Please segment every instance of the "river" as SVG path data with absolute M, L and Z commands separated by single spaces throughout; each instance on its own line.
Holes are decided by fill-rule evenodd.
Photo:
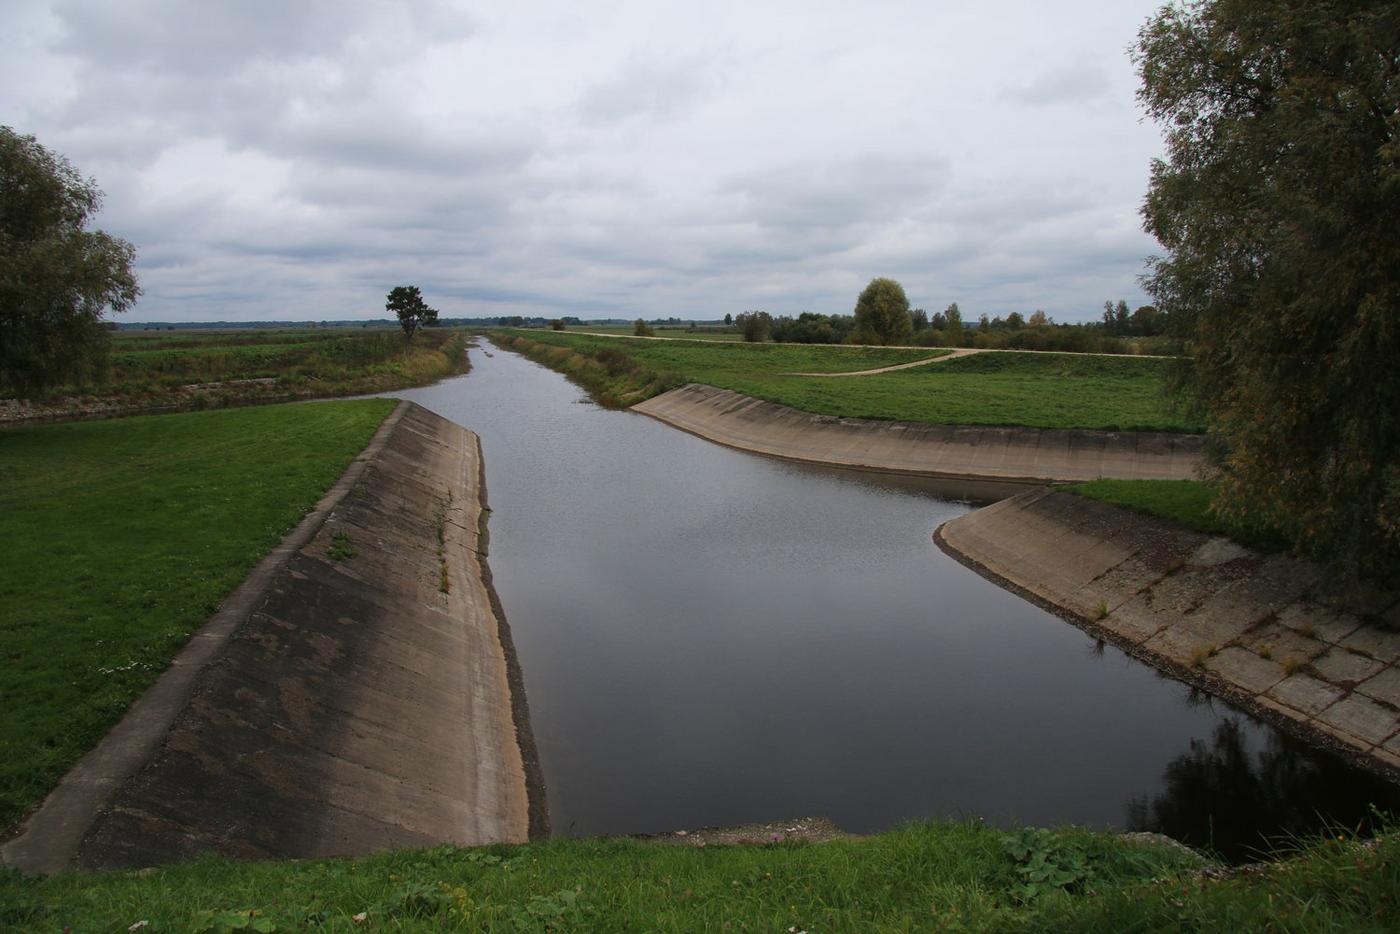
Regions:
M 491 507 L 489 560 L 521 661 L 555 834 L 580 835 L 656 832 L 813 815 L 865 833 L 924 817 L 982 818 L 992 823 L 1158 829 L 1238 855 L 1269 833 L 1304 827 L 1317 810 L 1348 823 L 1363 817 L 1369 798 L 1395 805 L 1392 788 L 1303 749 L 1263 724 L 1163 676 L 960 566 L 931 543 L 936 526 L 974 507 L 934 485 L 910 479 L 807 467 L 729 450 L 634 413 L 603 410 L 563 376 L 486 344 L 471 351 L 473 371 L 429 387 L 397 392 L 481 435 Z

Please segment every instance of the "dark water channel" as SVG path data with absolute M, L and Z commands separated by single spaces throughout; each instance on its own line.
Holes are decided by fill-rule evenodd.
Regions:
M 935 526 L 974 507 L 920 481 L 806 467 L 734 452 L 633 413 L 601 410 L 564 378 L 519 356 L 490 348 L 472 351 L 471 374 L 401 394 L 477 432 L 483 441 L 491 506 L 491 565 L 521 661 L 556 834 L 628 834 L 819 814 L 856 833 L 884 829 L 913 818 L 978 816 L 994 823 L 1157 829 L 1236 854 L 1270 832 L 1308 827 L 1320 812 L 1350 825 L 1365 817 L 1369 799 L 1396 806 L 1392 788 L 1303 749 L 1266 726 L 1158 674 L 955 563 L 930 542 Z

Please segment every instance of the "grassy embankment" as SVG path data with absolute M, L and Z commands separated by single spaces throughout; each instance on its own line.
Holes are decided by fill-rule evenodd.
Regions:
M 938 351 L 821 345 L 725 344 L 693 342 L 621 340 L 557 332 L 531 331 L 515 338 L 574 351 L 579 356 L 609 359 L 611 369 L 635 368 L 643 376 L 630 380 L 629 391 L 616 397 L 629 405 L 683 382 L 705 383 L 818 414 L 925 423 L 1195 432 L 1202 426 L 1170 407 L 1164 388 L 1166 360 L 1140 358 L 1018 353 L 986 353 L 916 368 L 856 378 L 817 378 L 784 375 L 796 371 L 858 370 L 924 359 Z M 530 355 L 550 365 L 549 354 L 539 351 Z
M 1133 480 L 1101 479 L 1068 487 L 1071 492 L 1135 511 L 1161 518 L 1209 535 L 1227 537 L 1249 547 L 1268 552 L 1287 550 L 1287 540 L 1277 531 L 1237 517 L 1220 516 L 1211 508 L 1216 492 L 1215 484 L 1209 481 Z
M 38 401 L 43 416 L 85 412 L 135 411 L 171 406 L 195 408 L 370 393 L 428 383 L 467 370 L 464 332 L 450 329 L 422 329 L 409 344 L 400 330 L 328 328 L 324 329 L 250 329 L 228 330 L 124 331 L 113 334 L 108 377 L 100 386 L 61 387 Z
M 601 404 L 614 407 L 629 406 L 690 381 L 720 385 L 747 377 L 763 380 L 802 379 L 781 375 L 797 371 L 855 371 L 926 359 L 939 353 L 926 350 L 707 342 L 631 340 L 532 330 L 525 334 L 496 331 L 495 336 L 503 347 L 517 351 L 567 375 L 590 391 Z
M 341 474 L 395 404 L 393 399 L 287 405 L 0 430 L 0 703 L 0 831 L 18 819 L 120 718 L 132 700 L 156 678 L 176 651 L 260 559 L 292 528 Z
M 360 859 L 249 864 L 215 860 L 139 873 L 70 874 L 48 879 L 22 879 L 15 873 L 0 873 L 0 927 L 23 930 L 121 930 L 172 931 L 278 930 L 717 931 L 1169 931 L 1188 930 L 1387 931 L 1400 927 L 1400 843 L 1388 833 L 1372 847 L 1333 838 L 1315 843 L 1298 857 L 1257 870 L 1215 878 L 1199 873 L 1199 860 L 1172 848 L 1072 830 L 1003 832 L 972 824 L 941 823 L 917 826 L 861 840 L 811 844 L 782 842 L 728 847 L 669 846 L 631 840 L 558 840 L 526 846 L 412 851 Z

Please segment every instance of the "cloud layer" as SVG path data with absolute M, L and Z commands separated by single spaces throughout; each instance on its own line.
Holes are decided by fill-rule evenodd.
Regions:
M 131 320 L 327 319 L 381 316 L 389 287 L 414 282 L 445 315 L 544 314 L 709 318 L 743 310 L 847 312 L 870 277 L 899 278 L 915 303 L 934 310 L 956 300 L 968 315 L 1042 309 L 1063 321 L 1093 318 L 1105 298 L 1143 299 L 1135 281 L 1154 246 L 1136 216 L 1159 137 L 1134 109 L 1135 79 L 1125 51 L 1156 2 L 1047 4 L 993 0 L 965 10 L 931 3 L 483 3 L 179 2 L 168 0 L 17 2 L 0 11 L 0 120 L 66 155 L 108 193 L 100 226 L 135 242 L 144 295 Z

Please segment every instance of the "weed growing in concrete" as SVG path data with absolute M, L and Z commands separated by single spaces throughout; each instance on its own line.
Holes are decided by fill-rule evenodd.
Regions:
M 1094 608 L 1094 620 L 1101 620 L 1108 616 L 1109 610 L 1106 601 L 1101 599 L 1097 603 Z
M 1310 619 L 1302 623 L 1297 629 L 1298 632 L 1305 637 L 1312 638 L 1315 633 L 1315 628 L 1314 624 Z
M 1219 647 L 1213 643 L 1199 645 L 1192 656 L 1191 662 L 1192 668 L 1202 668 L 1208 659 L 1215 656 L 1219 652 Z
M 327 556 L 336 561 L 344 561 L 354 556 L 356 552 L 347 533 L 343 531 L 338 531 L 332 536 L 332 540 L 326 550 Z
M 1283 671 L 1286 676 L 1290 676 L 1299 671 L 1305 663 L 1301 658 L 1291 656 L 1285 659 L 1282 664 Z
M 1273 646 L 1268 643 L 1259 644 L 1258 653 L 1261 658 L 1268 660 L 1272 658 L 1273 652 Z

